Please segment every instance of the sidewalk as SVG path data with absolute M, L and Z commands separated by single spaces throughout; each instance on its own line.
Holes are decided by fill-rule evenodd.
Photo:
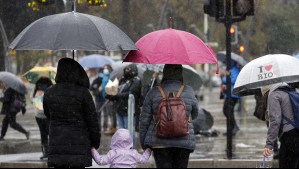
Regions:
M 257 166 L 261 164 L 260 160 L 249 159 L 245 159 L 239 160 L 241 159 L 232 160 L 218 159 L 220 160 L 206 159 L 199 159 L 197 160 L 191 160 L 190 159 L 188 168 L 257 168 Z M 0 155 L 0 168 L 47 168 L 47 166 L 46 162 L 43 162 L 38 160 L 41 154 L 42 153 L 27 153 L 25 154 L 4 155 Z M 153 158 L 152 157 L 150 161 L 148 164 L 142 165 L 138 165 L 138 168 L 156 168 Z M 266 163 L 272 168 L 278 168 L 278 161 L 273 162 Z M 101 166 L 97 165 L 93 160 L 93 166 L 88 168 L 106 168 L 110 167 L 108 165 L 104 166 Z
M 245 105 L 247 112 L 243 114 L 235 113 L 236 118 L 241 130 L 237 134 L 234 138 L 233 145 L 233 150 L 234 160 L 226 160 L 226 155 L 225 151 L 226 147 L 226 137 L 222 135 L 226 130 L 226 119 L 223 115 L 222 110 L 223 100 L 219 100 L 219 89 L 215 87 L 212 91 L 204 90 L 204 101 L 199 103 L 201 106 L 211 112 L 214 117 L 214 129 L 220 132 L 219 137 L 208 137 L 197 135 L 197 139 L 196 150 L 191 154 L 189 168 L 216 168 L 220 167 L 237 168 L 244 168 L 251 167 L 255 168 L 262 160 L 262 153 L 266 138 L 267 128 L 265 122 L 260 121 L 252 115 L 256 101 L 251 97 L 246 98 L 246 103 Z M 14 166 L 26 167 L 31 165 L 34 166 L 46 167 L 45 163 L 39 161 L 39 156 L 41 156 L 40 139 L 40 135 L 34 116 L 32 108 L 28 107 L 28 113 L 24 116 L 18 115 L 17 120 L 25 129 L 31 131 L 31 137 L 30 141 L 25 140 L 25 136 L 9 128 L 5 141 L 0 141 L 0 168 Z M 110 144 L 111 137 L 109 136 L 102 135 L 100 149 L 103 154 L 107 152 Z M 141 166 L 139 167 L 148 168 L 155 167 L 153 159 L 152 159 L 150 164 Z M 4 116 L 0 116 L 0 125 Z M 276 164 L 271 166 L 277 166 L 277 162 Z M 94 167 L 98 167 L 95 163 Z

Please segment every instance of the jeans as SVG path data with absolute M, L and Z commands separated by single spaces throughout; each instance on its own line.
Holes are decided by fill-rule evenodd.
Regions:
M 116 114 L 119 127 L 120 128 L 128 129 L 128 116 L 122 115 L 118 113 Z M 134 124 L 133 123 L 134 127 L 136 123 L 136 118 L 135 115 L 133 120 Z
M 122 114 L 117 113 L 117 118 L 119 126 L 119 128 L 128 129 L 128 116 L 120 115 Z M 134 135 L 133 137 L 133 143 L 135 147 L 136 144 L 136 139 Z M 136 124 L 136 117 L 134 117 L 133 122 L 134 123 L 133 126 Z M 133 129 L 135 129 L 134 126 Z
M 187 168 L 188 166 L 189 158 L 191 151 L 191 150 L 180 148 L 153 148 L 154 157 L 156 164 L 157 168 Z

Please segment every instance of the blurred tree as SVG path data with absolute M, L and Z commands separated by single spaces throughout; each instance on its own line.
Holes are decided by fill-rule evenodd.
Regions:
M 2 13 L 0 16 L 3 22 L 9 41 L 10 42 L 27 26 L 34 21 L 42 17 L 64 11 L 64 5 L 63 0 L 55 0 L 55 4 L 45 6 L 41 5 L 39 7 L 40 11 L 33 11 L 33 9 L 28 6 L 28 3 L 32 2 L 32 0 L 0 0 L 1 4 L 0 6 Z M 27 70 L 31 68 L 31 65 L 33 65 L 39 60 L 38 56 L 35 51 L 18 51 L 15 57 L 10 58 L 17 63 L 17 73 L 22 73 Z M 24 57 L 28 54 L 31 57 Z M 2 47 L 2 42 L 0 46 Z
M 3 38 L 0 34 L 0 71 L 4 71 L 5 69 L 5 56 L 3 47 L 2 43 L 3 45 Z M 4 1 L 0 0 L 0 20 L 3 16 L 3 10 L 2 5 L 3 7 L 3 2 Z
M 281 53 L 288 54 L 292 55 L 298 48 L 299 44 L 299 25 L 298 21 L 299 15 L 298 11 L 299 9 L 298 5 L 297 5 L 292 8 L 288 8 L 291 11 L 281 10 L 286 7 L 288 6 L 287 5 L 284 5 L 280 6 L 276 6 L 272 8 L 266 16 L 266 18 L 263 23 L 262 31 L 266 34 L 267 38 L 266 39 L 268 53 Z M 276 25 L 274 26 L 268 26 L 270 25 Z
M 77 6 L 77 11 L 101 17 L 113 23 L 127 33 L 135 42 L 146 34 L 155 30 L 167 28 L 167 17 L 170 16 L 174 17 L 175 23 L 175 28 L 188 31 L 200 37 L 200 34 L 190 27 L 193 23 L 200 32 L 203 32 L 204 24 L 203 0 L 105 0 L 107 7 L 94 6 L 90 6 L 86 3 L 82 3 Z M 246 50 L 244 54 L 248 53 L 248 58 L 255 58 L 269 53 L 269 52 L 293 54 L 298 48 L 298 31 L 299 5 L 298 0 L 268 0 L 266 1 L 255 1 L 256 9 L 256 13 L 254 17 L 249 17 L 244 21 L 237 24 L 244 37 Z M 27 3 L 33 0 L 0 0 L 0 16 L 4 23 L 8 36 L 10 42 L 28 25 L 35 20 L 44 16 L 65 11 L 63 0 L 55 0 L 55 5 L 40 6 L 40 10 L 36 12 L 29 8 Z M 225 50 L 225 28 L 223 24 L 216 22 L 214 18 L 209 18 L 209 39 L 213 42 L 218 42 L 219 47 L 213 49 L 217 50 Z M 23 52 L 16 52 L 21 56 L 12 59 L 16 61 L 18 58 L 18 65 L 23 64 L 25 68 L 19 67 L 19 72 L 27 71 L 28 67 L 37 63 L 41 58 L 45 60 L 49 58 L 40 56 L 48 56 L 47 52 L 31 52 L 33 51 Z

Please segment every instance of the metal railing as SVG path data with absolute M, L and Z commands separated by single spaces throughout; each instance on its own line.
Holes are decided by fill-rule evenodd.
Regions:
M 135 131 L 134 122 L 135 106 L 135 99 L 133 94 L 129 94 L 128 105 L 128 129 L 133 139 L 134 147 L 136 146 L 135 139 Z

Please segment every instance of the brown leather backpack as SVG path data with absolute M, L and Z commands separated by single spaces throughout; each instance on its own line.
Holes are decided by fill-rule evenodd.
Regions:
M 189 134 L 188 122 L 189 118 L 186 112 L 186 106 L 184 102 L 180 97 L 181 93 L 183 92 L 184 86 L 183 84 L 176 96 L 174 93 L 170 93 L 166 96 L 163 90 L 159 85 L 158 88 L 163 97 L 159 104 L 158 109 L 155 115 L 154 116 L 154 120 L 156 125 L 157 133 L 156 133 L 158 137 L 162 138 L 181 137 L 185 136 Z

